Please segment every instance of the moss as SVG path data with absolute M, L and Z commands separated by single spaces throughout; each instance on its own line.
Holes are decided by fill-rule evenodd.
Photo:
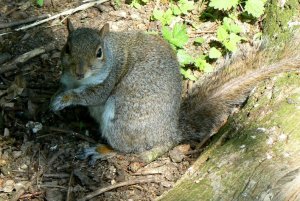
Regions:
M 186 174 L 178 184 L 173 188 L 171 192 L 164 196 L 162 200 L 196 201 L 201 200 L 259 200 L 257 196 L 263 196 L 263 192 L 269 192 L 269 186 L 275 184 L 280 176 L 286 174 L 288 165 L 299 156 L 300 148 L 300 133 L 296 128 L 300 126 L 300 109 L 298 108 L 300 104 L 300 82 L 299 75 L 295 74 L 286 74 L 276 80 L 275 87 L 266 89 L 262 84 L 252 96 L 245 107 L 237 114 L 230 118 L 228 122 L 213 139 L 212 143 L 207 148 L 193 166 L 193 170 Z M 298 103 L 292 104 L 286 100 L 288 98 L 298 100 Z M 283 133 L 290 137 L 285 140 L 278 140 Z M 270 98 L 270 91 L 276 94 Z M 259 128 L 264 128 L 264 131 L 259 131 Z M 270 137 L 274 140 L 269 142 Z
M 264 34 L 268 36 L 270 40 L 271 44 L 269 45 L 273 46 L 288 40 L 290 38 L 291 34 L 291 30 L 288 26 L 288 22 L 290 22 L 293 18 L 293 16 L 295 16 L 299 15 L 299 10 L 300 4 L 298 0 L 288 0 L 285 4 L 283 8 L 280 7 L 278 1 L 276 0 L 271 0 L 266 10 L 266 18 L 265 18 L 263 27 L 264 29 Z

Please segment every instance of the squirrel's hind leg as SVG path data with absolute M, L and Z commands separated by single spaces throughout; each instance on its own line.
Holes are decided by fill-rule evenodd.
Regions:
M 84 159 L 90 158 L 89 163 L 91 165 L 95 165 L 96 161 L 99 160 L 105 160 L 109 158 L 114 157 L 116 154 L 116 152 L 111 148 L 107 145 L 103 144 L 100 144 L 95 147 L 91 147 L 85 148 L 75 157 L 81 160 L 86 160 Z

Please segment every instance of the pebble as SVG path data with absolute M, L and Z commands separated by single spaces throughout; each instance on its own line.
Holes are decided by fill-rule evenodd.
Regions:
M 130 163 L 130 164 L 128 168 L 129 170 L 135 173 L 136 172 L 143 166 L 142 163 L 137 162 L 134 162 Z
M 4 128 L 4 137 L 8 137 L 10 134 L 9 129 L 8 128 Z
M 108 14 L 110 14 L 118 17 L 125 18 L 127 17 L 127 13 L 123 10 L 119 10 L 117 11 L 113 11 Z
M 22 151 L 13 151 L 12 154 L 14 159 L 18 158 L 22 155 Z
M 188 144 L 185 144 L 177 146 L 176 147 L 172 149 L 169 153 L 169 155 L 172 161 L 177 163 L 182 161 L 190 149 L 190 145 Z
M 132 13 L 130 17 L 131 17 L 132 20 L 141 20 L 141 18 L 139 14 L 137 13 Z
M 8 193 L 12 192 L 14 190 L 15 182 L 12 180 L 7 180 L 3 185 L 3 192 Z

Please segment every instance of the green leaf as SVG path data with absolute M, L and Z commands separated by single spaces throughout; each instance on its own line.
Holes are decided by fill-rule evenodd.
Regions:
M 130 5 L 135 8 L 138 9 L 142 8 L 141 7 L 141 5 L 139 1 L 139 0 L 133 0 Z
M 214 47 L 212 47 L 209 52 L 209 56 L 208 54 L 209 58 L 214 59 L 216 59 L 222 56 L 222 54 L 219 50 Z
M 226 30 L 230 32 L 236 33 L 240 33 L 242 30 L 240 26 L 234 23 L 235 22 L 231 19 L 226 17 L 224 17 L 223 21 L 223 25 Z
M 43 6 L 44 2 L 44 0 L 37 0 L 37 4 L 40 6 Z
M 165 39 L 170 42 L 172 39 L 172 31 L 168 28 L 170 27 L 164 26 L 162 28 L 162 34 Z
M 204 38 L 200 37 L 197 38 L 193 41 L 198 44 L 202 44 L 205 40 Z
M 224 41 L 223 42 L 224 45 L 228 50 L 233 52 L 237 50 L 237 43 L 239 43 L 240 42 L 242 38 L 234 33 L 231 33 L 228 40 Z
M 181 49 L 177 51 L 177 57 L 179 62 L 181 66 L 185 66 L 184 65 L 193 63 L 194 61 L 193 57 L 190 55 L 184 50 Z
M 190 69 L 186 70 L 182 68 L 180 68 L 180 71 L 181 73 L 184 77 L 193 81 L 196 81 L 197 79 L 192 73 Z
M 245 6 L 245 11 L 246 11 L 250 14 L 257 18 L 261 16 L 264 12 L 264 2 L 261 0 L 247 0 Z
M 179 0 L 178 6 L 182 13 L 184 14 L 188 14 L 188 10 L 189 11 L 194 9 L 194 3 L 193 1 L 183 0 Z
M 165 25 L 169 25 L 172 21 L 174 17 L 172 14 L 172 10 L 170 8 L 165 12 L 161 10 L 155 9 L 152 14 L 153 18 L 159 21 L 160 21 L 163 26 Z
M 220 42 L 221 40 L 221 42 L 226 40 L 229 36 L 229 35 L 225 28 L 223 27 L 225 26 L 219 26 L 217 30 L 217 37 Z
M 163 27 L 162 30 L 163 37 L 168 41 L 175 46 L 179 48 L 181 48 L 187 43 L 189 38 L 187 34 L 186 26 L 183 24 L 176 23 L 174 27 L 172 32 L 168 27 Z
M 182 14 L 182 13 L 178 6 L 174 4 L 170 4 L 171 9 L 174 15 L 177 16 L 181 14 Z
M 199 69 L 205 72 L 211 72 L 213 71 L 213 67 L 208 63 L 207 62 L 205 59 L 205 56 L 202 55 L 195 59 L 195 66 Z
M 238 4 L 238 0 L 211 0 L 209 4 L 209 6 L 219 10 L 228 10 L 232 8 L 233 7 L 235 8 Z
M 154 9 L 152 15 L 154 19 L 161 21 L 163 18 L 163 16 L 164 12 L 162 10 Z
M 163 25 L 167 25 L 165 24 L 169 25 L 172 21 L 174 17 L 173 14 L 172 10 L 169 8 L 163 15 L 163 20 L 161 21 Z

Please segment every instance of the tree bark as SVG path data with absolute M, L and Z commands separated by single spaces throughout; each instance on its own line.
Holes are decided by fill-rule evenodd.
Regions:
M 215 201 L 232 200 L 244 201 L 254 200 L 267 201 L 272 200 L 276 201 L 287 200 L 300 200 L 300 75 L 295 73 L 288 73 L 290 74 L 281 75 L 260 85 L 250 97 L 244 107 L 236 114 L 230 117 L 226 125 L 213 137 L 212 141 L 205 150 L 172 189 L 161 196 L 158 200 L 167 201 L 200 201 L 211 200 Z M 280 8 L 277 1 L 272 0 L 266 12 L 268 15 L 264 23 L 266 32 L 265 35 L 269 35 L 273 45 L 289 40 L 291 35 L 288 28 L 286 18 L 299 20 L 299 12 L 300 2 L 295 0 L 287 1 L 285 9 Z M 273 40 L 274 36 L 275 26 L 277 31 L 277 40 Z M 284 21 L 286 26 L 281 26 Z M 290 16 L 296 16 L 294 19 Z

